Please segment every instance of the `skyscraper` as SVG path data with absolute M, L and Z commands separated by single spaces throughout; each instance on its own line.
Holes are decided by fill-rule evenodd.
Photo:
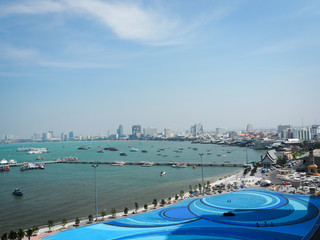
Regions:
M 118 130 L 117 128 L 117 133 L 119 138 L 123 136 L 124 135 L 123 132 L 123 126 L 121 125 L 120 124 Z
M 194 135 L 196 135 L 200 133 L 203 133 L 203 126 L 200 122 L 199 124 L 194 124 L 194 125 L 190 127 L 190 132 Z
M 132 128 L 132 136 L 135 138 L 140 138 L 141 134 L 141 125 L 133 125 Z
M 253 132 L 253 129 L 252 124 L 248 123 L 250 124 L 247 124 L 246 132 L 249 133 Z
M 74 139 L 74 135 L 73 131 L 70 131 L 69 134 L 69 140 L 73 140 Z

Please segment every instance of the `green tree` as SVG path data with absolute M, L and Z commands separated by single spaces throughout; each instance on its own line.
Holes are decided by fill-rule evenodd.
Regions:
M 25 234 L 24 230 L 21 228 L 19 228 L 17 232 L 17 236 L 18 240 L 22 240 L 24 238 Z
M 173 198 L 169 197 L 168 200 L 168 204 L 171 204 L 171 199 Z
M 75 226 L 79 226 L 80 222 L 79 218 L 77 217 L 75 220 Z
M 148 206 L 145 202 L 144 207 L 144 209 L 147 210 L 148 208 Z
M 3 233 L 2 238 L 1 236 L 1 240 L 7 240 L 8 238 L 8 234 L 7 233 Z
M 157 205 L 158 204 L 157 199 L 154 199 L 152 203 L 154 206 L 155 209 Z
M 137 202 L 135 202 L 135 212 L 137 212 L 139 207 Z
M 9 233 L 8 239 L 9 238 L 11 240 L 15 240 L 17 237 L 17 233 L 16 232 L 11 230 Z
M 184 191 L 182 190 L 181 190 L 179 195 L 180 195 L 181 200 L 182 199 L 184 195 Z
M 210 188 L 210 181 L 207 181 L 207 185 L 206 188 Z
M 288 159 L 286 155 L 282 155 L 284 156 L 278 156 L 278 158 L 276 164 L 282 166 L 284 166 L 288 161 Z
M 116 218 L 116 209 L 114 208 L 111 209 L 111 214 L 113 218 Z
M 164 206 L 165 204 L 165 200 L 163 198 L 161 201 L 161 205 Z
M 93 221 L 93 215 L 90 214 L 88 217 L 89 223 L 92 223 Z
M 62 223 L 62 227 L 65 228 L 65 227 L 68 222 L 66 218 L 63 218 Z
M 32 228 L 34 236 L 35 235 L 37 235 L 39 231 L 39 227 L 36 225 L 35 224 Z
M 51 232 L 51 228 L 55 225 L 54 224 L 53 220 L 49 220 L 47 223 L 49 230 L 49 232 Z
M 102 213 L 100 213 L 102 217 L 103 220 L 106 215 L 106 213 L 103 209 L 103 211 L 100 212 Z
M 32 236 L 34 232 L 32 228 L 28 228 L 25 233 L 26 237 L 28 237 L 29 240 L 30 240 L 30 239 Z
M 128 210 L 129 210 L 126 206 L 124 209 L 124 215 L 127 215 L 128 214 Z
M 175 200 L 178 200 L 179 197 L 177 193 L 175 196 Z

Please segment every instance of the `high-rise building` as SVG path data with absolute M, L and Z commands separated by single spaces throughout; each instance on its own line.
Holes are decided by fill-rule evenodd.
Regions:
M 311 130 L 311 135 L 313 136 L 311 136 L 313 140 L 319 140 L 320 138 L 320 125 L 312 125 Z
M 308 127 L 308 128 L 297 129 L 293 129 L 293 138 L 297 138 L 301 140 L 311 140 L 311 128 Z
M 216 128 L 216 135 L 222 135 L 226 133 L 227 132 L 226 128 L 220 127 L 221 128 Z
M 69 139 L 72 140 L 74 139 L 74 135 L 73 131 L 70 131 L 69 134 Z
M 68 139 L 68 135 L 65 131 L 64 133 L 61 133 L 61 141 L 67 141 Z
M 190 133 L 194 134 L 192 135 L 196 135 L 202 133 L 203 133 L 203 126 L 200 122 L 199 124 L 194 124 L 194 125 L 190 127 Z
M 132 128 L 132 136 L 136 138 L 139 138 L 141 135 L 141 125 L 133 125 Z
M 172 136 L 171 129 L 169 129 L 165 128 L 164 130 L 164 134 L 165 138 L 171 138 Z
M 120 124 L 118 130 L 117 128 L 117 133 L 119 138 L 123 136 L 124 135 L 123 132 L 123 126 L 121 125 Z
M 41 139 L 41 134 L 37 133 L 34 133 L 32 139 L 34 141 L 40 141 Z
M 250 124 L 247 124 L 246 132 L 248 133 L 252 133 L 253 131 L 253 129 L 252 124 L 248 123 Z
M 288 132 L 290 128 L 292 131 L 293 127 L 292 125 L 278 125 L 278 129 L 279 137 L 282 138 L 288 138 Z
M 148 128 L 144 128 L 143 131 L 144 136 L 156 136 L 157 134 L 157 130 L 156 128 L 146 127 Z
M 42 135 L 42 140 L 45 141 L 50 141 L 52 138 L 52 131 L 44 133 Z

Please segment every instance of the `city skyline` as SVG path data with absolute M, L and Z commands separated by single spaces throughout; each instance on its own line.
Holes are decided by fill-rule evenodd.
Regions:
M 11 134 L 26 137 L 51 130 L 57 133 L 73 131 L 78 134 L 85 135 L 116 130 L 121 123 L 126 133 L 133 124 L 160 129 L 168 128 L 178 132 L 188 130 L 191 125 L 202 122 L 205 130 L 214 130 L 219 127 L 230 129 L 245 129 L 250 122 L 254 129 L 275 128 L 280 124 L 288 124 L 296 126 L 320 124 L 319 101 L 320 50 L 318 24 L 320 17 L 320 3 L 316 1 L 270 1 L 266 2 L 246 1 L 122 1 L 81 0 L 32 1 L 1 1 L 0 6 L 0 135 Z

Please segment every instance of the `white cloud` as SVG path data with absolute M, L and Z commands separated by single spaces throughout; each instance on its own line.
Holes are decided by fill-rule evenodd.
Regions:
M 2 44 L 1 48 L 0 46 L 0 57 L 2 58 L 16 60 L 24 60 L 33 58 L 37 56 L 38 54 L 38 52 L 36 50 L 28 48 L 21 48 L 5 44 Z

